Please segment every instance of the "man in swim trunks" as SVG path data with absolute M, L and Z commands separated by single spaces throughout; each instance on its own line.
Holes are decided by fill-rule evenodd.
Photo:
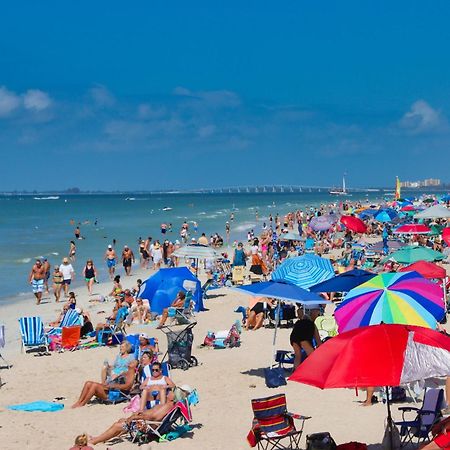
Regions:
M 105 261 L 106 261 L 110 277 L 111 280 L 112 278 L 113 280 L 115 271 L 116 261 L 117 256 L 115 251 L 112 246 L 113 245 L 108 245 L 108 247 L 105 253 Z
M 133 252 L 126 244 L 122 253 L 122 263 L 125 270 L 127 276 L 131 276 L 131 268 L 133 263 L 135 263 L 135 257 Z
M 46 273 L 46 268 L 39 259 L 37 259 L 31 270 L 29 277 L 29 281 L 32 286 L 33 292 L 36 298 L 36 304 L 40 304 L 42 297 L 42 293 L 44 289 L 44 281 Z
M 44 258 L 43 263 L 45 270 L 44 286 L 46 294 L 49 294 L 48 279 L 49 281 L 50 275 L 51 265 L 47 259 L 48 258 Z

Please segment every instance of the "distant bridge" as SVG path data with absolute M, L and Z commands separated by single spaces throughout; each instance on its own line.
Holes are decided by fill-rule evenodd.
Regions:
M 221 193 L 225 194 L 229 193 L 235 194 L 243 193 L 241 194 L 250 193 L 326 193 L 333 189 L 336 189 L 336 186 L 332 187 L 299 185 L 254 185 L 252 186 L 236 186 L 217 188 L 202 188 L 188 191 L 192 193 L 212 193 L 216 194 Z M 383 189 L 367 189 L 356 188 L 352 189 L 347 189 L 348 192 L 383 192 Z

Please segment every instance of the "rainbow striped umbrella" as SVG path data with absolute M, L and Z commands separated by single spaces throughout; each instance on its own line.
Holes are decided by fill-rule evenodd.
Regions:
M 335 317 L 338 324 L 340 333 L 346 331 L 363 326 L 381 324 L 379 323 L 415 325 L 435 329 L 437 321 L 441 320 L 445 313 L 442 289 L 435 283 L 429 281 L 416 272 L 405 272 L 401 273 L 385 273 L 378 275 L 348 292 L 343 301 L 336 309 Z

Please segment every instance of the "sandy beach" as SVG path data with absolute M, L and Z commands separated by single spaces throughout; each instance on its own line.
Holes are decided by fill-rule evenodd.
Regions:
M 238 305 L 248 305 L 248 297 L 225 287 L 213 291 L 205 304 L 209 311 L 197 313 L 193 354 L 199 359 L 199 366 L 186 371 L 172 370 L 171 376 L 177 385 L 188 384 L 198 390 L 201 402 L 193 408 L 193 432 L 168 445 L 177 449 L 209 448 L 216 449 L 248 449 L 246 438 L 252 420 L 251 399 L 286 392 L 289 410 L 313 417 L 305 424 L 305 434 L 329 430 L 337 443 L 356 441 L 379 445 L 383 437 L 386 408 L 382 403 L 363 408 L 359 404 L 366 396 L 362 390 L 357 397 L 354 390 L 337 389 L 324 391 L 289 381 L 287 386 L 269 390 L 265 385 L 262 369 L 270 362 L 273 330 L 243 331 L 241 348 L 217 350 L 199 347 L 208 331 L 228 329 L 239 316 L 234 310 Z M 51 299 L 45 299 L 43 304 L 35 306 L 32 296 L 28 299 L 2 307 L 2 321 L 6 324 L 7 344 L 2 354 L 14 365 L 10 370 L 2 369 L 0 374 L 5 385 L 0 389 L 0 439 L 5 449 L 69 449 L 77 435 L 86 432 L 90 435 L 97 435 L 118 419 L 126 415 L 122 412 L 124 404 L 108 405 L 94 403 L 75 410 L 69 408 L 78 396 L 85 380 L 99 380 L 101 364 L 105 358 L 112 360 L 118 352 L 117 347 L 101 347 L 36 357 L 32 354 L 21 354 L 17 318 L 23 315 L 39 315 L 47 322 L 54 319 L 61 307 Z M 64 410 L 55 413 L 9 411 L 7 405 L 39 400 L 50 401 L 63 396 Z M 113 303 L 89 303 L 86 287 L 76 289 L 78 304 L 90 311 L 94 324 L 101 321 L 112 308 Z M 159 339 L 162 352 L 166 350 L 166 336 L 152 325 L 131 325 L 129 333 L 144 332 Z M 95 448 L 129 449 L 137 446 L 123 437 L 106 444 L 98 444 Z M 124 288 L 132 286 L 138 277 L 145 279 L 152 271 L 135 270 L 131 277 L 123 277 Z M 289 349 L 289 329 L 279 329 L 277 349 Z M 106 295 L 111 288 L 109 282 L 95 285 L 95 293 Z M 154 443 L 144 448 L 157 448 L 160 444 Z M 394 406 L 394 416 L 399 417 L 397 410 Z

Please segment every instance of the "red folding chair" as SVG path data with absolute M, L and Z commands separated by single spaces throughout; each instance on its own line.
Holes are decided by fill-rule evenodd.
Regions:
M 80 340 L 81 326 L 72 326 L 70 327 L 63 327 L 62 329 L 61 344 L 61 348 L 65 349 L 69 349 L 74 350 L 79 344 Z

